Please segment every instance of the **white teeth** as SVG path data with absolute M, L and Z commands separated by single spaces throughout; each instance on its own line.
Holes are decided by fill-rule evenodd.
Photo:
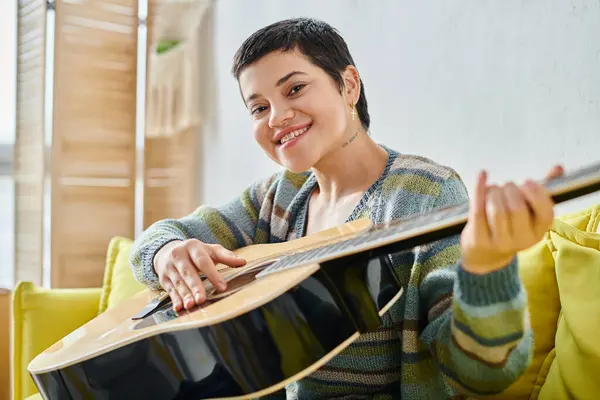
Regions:
M 285 136 L 280 140 L 280 143 L 283 144 L 292 139 L 302 134 L 308 130 L 310 126 L 308 126 L 291 132 Z

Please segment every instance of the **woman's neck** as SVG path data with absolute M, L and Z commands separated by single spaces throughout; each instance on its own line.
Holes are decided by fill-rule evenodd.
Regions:
M 318 183 L 318 196 L 327 203 L 334 204 L 346 196 L 364 192 L 380 177 L 384 170 L 388 159 L 388 152 L 376 143 L 372 139 L 364 130 L 360 129 L 351 134 L 346 142 L 323 158 L 312 168 Z

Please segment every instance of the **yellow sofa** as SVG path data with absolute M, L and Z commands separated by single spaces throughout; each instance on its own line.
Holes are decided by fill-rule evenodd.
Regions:
M 572 214 L 557 217 L 551 229 L 537 245 L 519 254 L 521 275 L 528 293 L 532 327 L 535 337 L 535 349 L 530 367 L 520 379 L 496 399 L 538 399 L 542 400 L 569 399 L 600 399 L 600 337 L 596 336 L 600 330 L 600 234 L 596 233 L 600 224 L 600 204 Z M 104 311 L 144 288 L 133 277 L 128 265 L 128 255 L 132 240 L 116 236 L 109 242 L 103 287 L 88 289 L 43 289 L 26 282 L 20 282 L 13 293 L 13 382 L 12 393 L 15 400 L 41 398 L 27 371 L 27 365 L 33 357 L 59 339 Z

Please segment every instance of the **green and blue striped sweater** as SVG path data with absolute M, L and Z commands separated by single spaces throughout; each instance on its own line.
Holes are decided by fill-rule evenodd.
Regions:
M 405 289 L 401 298 L 384 317 L 384 323 L 378 331 L 361 335 L 358 340 L 314 373 L 287 388 L 287 399 L 302 399 L 361 398 L 368 399 L 446 399 L 497 393 L 506 388 L 522 374 L 529 364 L 533 343 L 526 307 L 526 294 L 518 275 L 516 258 L 503 269 L 484 275 L 474 275 L 460 268 L 459 236 L 455 236 L 404 252 L 390 255 L 398 277 Z M 304 230 L 308 197 L 317 184 L 314 174 L 308 172 L 296 174 L 285 171 L 271 176 L 248 187 L 239 197 L 220 207 L 202 206 L 184 218 L 158 221 L 152 225 L 135 241 L 131 255 L 132 269 L 137 279 L 150 287 L 159 288 L 158 278 L 152 267 L 153 256 L 161 247 L 172 240 L 194 238 L 209 243 L 219 243 L 230 250 L 251 244 L 279 242 L 299 238 Z M 348 221 L 367 216 L 376 224 L 466 201 L 467 194 L 464 184 L 453 170 L 422 157 L 400 154 L 384 146 L 390 155 L 382 176 L 367 190 Z

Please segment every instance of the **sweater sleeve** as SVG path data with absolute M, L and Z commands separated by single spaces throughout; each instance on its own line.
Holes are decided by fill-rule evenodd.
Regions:
M 268 219 L 271 202 L 267 199 L 272 199 L 278 174 L 249 186 L 242 194 L 223 205 L 218 207 L 203 205 L 190 214 L 178 219 L 166 219 L 158 221 L 149 226 L 134 242 L 130 254 L 130 264 L 135 277 L 141 283 L 154 289 L 160 288 L 157 274 L 154 270 L 153 263 L 155 255 L 163 246 L 172 241 L 195 238 L 205 243 L 218 244 L 230 250 L 257 243 L 263 243 L 267 241 L 269 232 Z
M 420 247 L 415 256 L 415 262 L 411 276 L 411 283 L 418 286 L 421 315 L 425 327 L 420 333 L 421 342 L 425 344 L 445 378 L 445 382 L 461 393 L 473 396 L 500 393 L 516 380 L 528 367 L 533 343 L 526 310 L 526 295 L 518 274 L 516 258 L 501 270 L 481 275 L 469 273 L 461 267 L 459 235 Z M 466 189 L 458 176 L 453 176 L 446 181 L 433 207 L 439 207 L 466 201 Z

